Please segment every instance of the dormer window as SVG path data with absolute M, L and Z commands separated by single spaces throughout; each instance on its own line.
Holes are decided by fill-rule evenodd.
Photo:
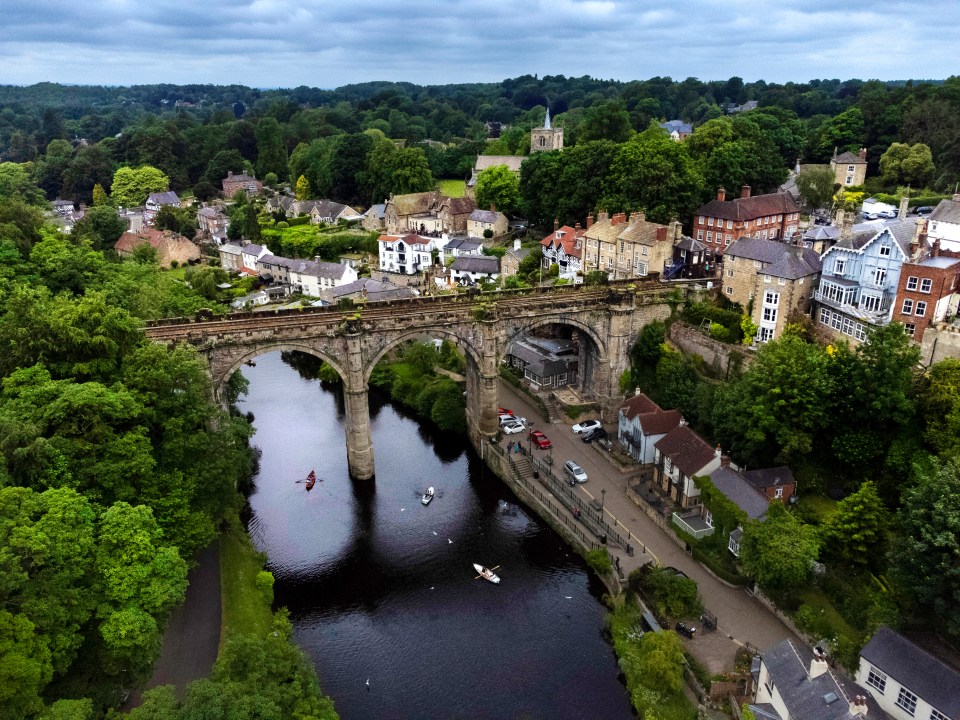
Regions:
M 564 236 L 564 232 L 562 231 L 556 231 L 555 237 L 558 239 L 560 239 Z
M 879 251 L 879 255 L 882 257 L 889 257 L 891 253 L 891 247 L 885 244 L 880 246 Z

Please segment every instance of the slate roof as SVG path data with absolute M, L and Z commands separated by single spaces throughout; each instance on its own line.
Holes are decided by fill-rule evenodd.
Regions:
M 396 195 L 385 204 L 388 206 L 392 206 L 400 216 L 404 216 L 429 212 L 437 207 L 442 197 L 438 190 L 418 193 Z
M 255 181 L 255 178 L 245 173 L 231 173 L 226 177 L 222 179 L 226 182 L 240 182 Z
M 336 288 L 327 289 L 327 294 L 334 299 L 345 297 L 356 294 L 364 295 L 368 301 L 382 301 L 415 297 L 416 293 L 413 288 L 396 286 L 392 283 L 381 282 L 370 278 L 359 278 L 359 279 Z
M 533 374 L 544 378 L 568 372 L 571 368 L 575 369 L 579 365 L 576 356 L 565 358 L 557 358 L 542 350 L 522 342 L 517 342 L 509 349 L 509 354 L 525 362 Z
M 199 217 L 200 216 L 213 218 L 225 216 L 220 208 L 211 206 L 201 208 L 198 212 Z
M 870 242 L 886 232 L 895 240 L 906 258 L 910 256 L 910 244 L 915 234 L 916 224 L 913 220 L 897 220 L 886 223 L 883 227 L 871 226 L 864 230 L 855 226 L 853 234 L 846 238 L 841 237 L 834 247 L 846 249 L 861 250 Z
M 773 486 L 782 486 L 791 484 L 795 484 L 795 479 L 791 469 L 785 465 L 780 467 L 749 470 L 744 473 L 745 478 L 752 485 L 757 488 L 765 488 Z
M 750 519 L 758 519 L 767 513 L 769 506 L 769 500 L 736 471 L 729 467 L 719 467 L 711 473 L 711 480 L 715 487 L 747 514 Z
M 685 133 L 689 134 L 693 132 L 692 124 L 678 120 L 670 120 L 665 122 L 659 123 L 660 127 L 663 128 L 669 132 L 677 131 L 679 133 Z
M 716 457 L 715 450 L 708 444 L 687 425 L 678 425 L 653 445 L 665 456 L 669 458 L 686 477 L 692 477 L 700 473 L 704 467 Z
M 287 258 L 280 256 L 266 255 L 261 258 L 259 262 L 266 266 L 272 265 L 286 267 L 288 271 L 319 278 L 338 279 L 343 277 L 347 266 L 337 263 Z
M 397 235 L 391 235 L 383 234 L 378 237 L 378 241 L 391 244 L 402 240 L 409 245 L 414 246 L 430 245 L 430 240 L 411 233 L 403 236 Z
M 846 151 L 836 156 L 831 160 L 837 164 L 868 164 L 865 160 L 861 159 L 858 154 L 855 154 L 849 151 Z
M 929 220 L 932 221 L 960 224 L 960 202 L 950 199 L 944 199 L 939 202 L 937 206 L 929 216 Z
M 476 209 L 470 213 L 469 220 L 476 222 L 495 223 L 501 214 L 496 211 Z
M 790 246 L 782 242 L 750 237 L 741 237 L 726 249 L 725 256 L 729 256 L 758 261 L 771 266 L 789 256 L 794 254 Z M 810 249 L 803 249 L 800 255 L 804 262 L 819 270 L 820 266 L 819 255 Z
M 868 693 L 852 682 L 848 687 L 838 681 L 836 677 L 830 670 L 811 680 L 808 673 L 813 657 L 812 651 L 803 645 L 797 644 L 790 640 L 785 640 L 762 653 L 763 662 L 791 717 L 804 720 L 848 720 L 851 716 L 849 710 L 849 700 L 857 694 L 866 696 L 868 709 L 867 720 L 887 717 Z M 768 716 L 773 707 L 765 705 L 759 706 Z M 836 699 L 830 703 L 827 698 L 832 694 Z M 779 717 L 774 710 L 773 717 Z
M 715 198 L 696 211 L 697 215 L 736 221 L 747 221 L 762 217 L 800 212 L 800 207 L 790 195 L 783 193 L 771 193 L 773 194 L 758 195 L 747 198 L 737 198 L 727 201 L 721 201 Z
M 474 168 L 477 173 L 485 169 L 499 165 L 505 165 L 513 172 L 520 172 L 520 168 L 524 160 L 526 160 L 528 156 L 498 155 L 478 155 Z
M 372 216 L 378 219 L 383 219 L 384 215 L 385 208 L 385 204 L 381 204 L 372 205 L 364 214 L 366 216 Z
M 180 199 L 174 191 L 167 191 L 166 192 L 152 193 L 147 197 L 147 202 L 158 205 L 174 205 L 180 203 Z
M 651 399 L 643 393 L 641 393 L 626 400 L 620 408 L 628 420 L 640 414 L 646 414 L 661 411 L 661 408 Z
M 702 252 L 706 250 L 706 247 L 704 243 L 688 236 L 683 236 L 675 243 L 675 247 L 693 252 Z
M 765 274 L 779 278 L 794 280 L 816 274 L 821 271 L 822 261 L 819 255 L 811 249 L 785 246 L 786 251 L 779 260 L 763 270 Z
M 802 236 L 803 240 L 817 241 L 818 240 L 836 240 L 840 235 L 841 229 L 834 225 L 827 226 L 817 225 L 804 232 Z
M 455 198 L 448 198 L 448 205 L 450 213 L 454 215 L 459 215 L 472 213 L 476 208 L 476 204 L 473 198 L 468 197 Z
M 500 258 L 489 256 L 458 256 L 451 266 L 452 270 L 460 272 L 496 274 L 500 273 Z
M 891 677 L 950 718 L 960 718 L 960 674 L 916 645 L 886 626 L 881 626 L 861 651 L 861 657 Z
M 241 249 L 244 254 L 256 255 L 260 255 L 265 248 L 261 245 L 252 243 L 247 244 L 242 246 Z
M 647 436 L 656 435 L 664 435 L 679 425 L 683 418 L 679 410 L 674 409 L 670 410 L 662 410 L 658 409 L 652 412 L 638 414 L 638 421 L 642 434 Z
M 222 245 L 218 248 L 219 252 L 223 253 L 234 254 L 239 256 L 242 252 L 242 248 L 238 245 L 230 243 Z

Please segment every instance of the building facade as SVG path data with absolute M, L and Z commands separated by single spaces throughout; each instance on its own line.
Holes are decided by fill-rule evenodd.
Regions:
M 916 262 L 908 262 L 903 265 L 898 284 L 894 307 L 893 320 L 904 324 L 906 333 L 918 343 L 922 341 L 925 329 L 935 323 L 943 321 L 949 315 L 956 315 L 959 297 L 957 293 L 960 283 L 960 258 L 935 256 Z M 935 252 L 939 249 L 939 241 L 934 241 Z
M 625 213 L 618 213 L 610 217 L 602 211 L 595 222 L 589 216 L 584 236 L 583 272 L 600 271 L 607 273 L 610 280 L 643 277 L 651 273 L 663 273 L 673 262 L 674 244 L 682 238 L 682 228 L 676 220 L 665 226 L 646 221 L 644 212 L 635 212 L 628 218 Z
M 741 197 L 727 202 L 725 189 L 720 187 L 716 198 L 698 209 L 694 217 L 692 235 L 702 242 L 715 257 L 721 256 L 730 245 L 741 237 L 752 237 L 775 240 L 791 237 L 798 227 L 800 207 L 790 195 L 783 193 L 752 196 L 750 186 L 742 186 Z
M 866 177 L 867 165 L 867 149 L 862 147 L 857 155 L 847 151 L 839 155 L 835 153 L 830 162 L 830 168 L 835 177 L 835 183 L 843 187 L 858 186 L 863 185 Z

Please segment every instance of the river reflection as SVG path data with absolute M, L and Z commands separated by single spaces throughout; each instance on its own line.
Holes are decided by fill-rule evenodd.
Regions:
M 276 602 L 290 608 L 296 640 L 314 660 L 322 685 L 345 720 L 437 718 L 631 719 L 628 697 L 617 677 L 616 657 L 602 635 L 604 610 L 598 599 L 603 590 L 557 535 L 522 508 L 509 490 L 484 467 L 463 438 L 432 432 L 370 393 L 377 478 L 373 482 L 348 479 L 342 406 L 336 394 L 301 376 L 275 353 L 258 358 L 256 367 L 243 368 L 251 386 L 241 408 L 255 414 L 255 444 L 263 453 L 251 505 L 250 533 L 257 548 L 267 553 L 276 580 Z M 499 567 L 499 587 L 475 578 L 473 562 Z M 314 468 L 320 481 L 308 493 L 301 480 Z M 419 496 L 429 486 L 436 487 L 436 499 L 424 508 Z

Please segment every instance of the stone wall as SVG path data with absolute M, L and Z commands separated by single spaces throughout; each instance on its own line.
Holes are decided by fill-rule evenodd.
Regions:
M 923 334 L 923 339 L 921 345 L 921 363 L 928 366 L 949 358 L 960 359 L 960 328 L 940 324 L 939 326 L 927 328 Z
M 668 339 L 685 353 L 698 355 L 703 358 L 706 364 L 712 368 L 717 376 L 726 377 L 738 364 L 745 366 L 753 361 L 753 353 L 744 347 L 716 341 L 697 329 L 683 323 L 675 322 L 670 327 L 668 334 Z

